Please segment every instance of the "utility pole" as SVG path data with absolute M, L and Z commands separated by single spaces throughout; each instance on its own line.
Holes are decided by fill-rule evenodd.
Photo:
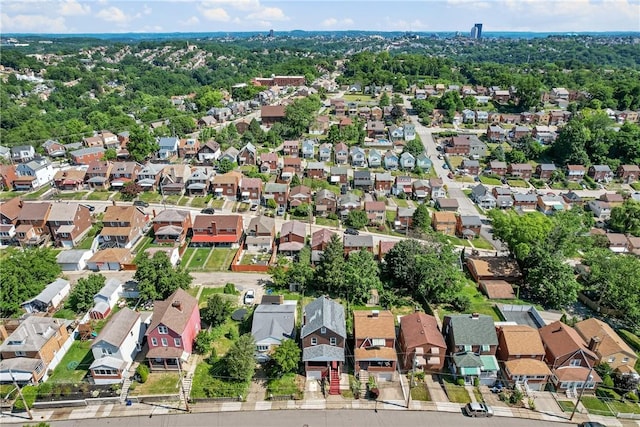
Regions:
M 189 400 L 189 396 L 187 396 L 184 386 L 184 384 L 181 367 L 181 361 L 177 359 L 177 363 L 179 375 L 180 384 L 185 403 L 185 410 L 190 413 L 190 409 L 188 401 Z
M 33 416 L 29 407 L 28 406 L 26 401 L 22 393 L 20 385 L 17 382 L 11 370 L 9 370 L 10 375 L 12 379 L 14 385 L 17 389 L 19 395 L 22 400 L 22 401 L 27 412 L 30 420 L 33 420 Z
M 588 373 L 586 380 L 583 384 L 580 390 L 577 401 L 575 405 L 569 420 L 570 421 L 572 420 L 577 410 L 577 408 L 580 403 L 583 394 L 587 384 L 592 378 L 592 376 L 593 366 L 591 366 Z

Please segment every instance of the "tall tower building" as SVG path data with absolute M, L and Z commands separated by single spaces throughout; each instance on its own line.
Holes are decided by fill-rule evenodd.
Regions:
M 470 35 L 472 39 L 481 39 L 482 34 L 482 30 L 483 24 L 481 23 L 476 23 L 472 29 L 471 28 L 471 33 Z

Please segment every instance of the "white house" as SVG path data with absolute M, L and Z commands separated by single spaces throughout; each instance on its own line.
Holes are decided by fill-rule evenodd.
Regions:
M 49 312 L 55 310 L 69 293 L 71 288 L 69 281 L 59 278 L 45 287 L 37 296 L 30 300 L 23 303 L 22 306 L 28 313 L 41 312 Z
M 23 177 L 36 177 L 33 181 L 33 188 L 38 188 L 50 183 L 54 179 L 55 172 L 50 162 L 46 159 L 38 159 L 17 165 L 16 170 L 17 175 Z
M 90 250 L 64 250 L 59 253 L 56 258 L 56 263 L 60 266 L 62 271 L 80 271 L 85 269 L 87 265 L 87 261 L 94 253 Z
M 99 292 L 94 297 L 94 306 L 89 313 L 90 317 L 93 319 L 104 319 L 108 316 L 120 297 L 123 291 L 123 287 L 122 282 L 114 278 L 110 278 L 105 284 Z
M 112 319 L 103 328 L 95 339 L 91 347 L 92 352 L 95 359 L 89 368 L 96 385 L 120 383 L 131 374 L 127 372 L 134 359 L 141 349 L 142 340 L 146 331 L 146 323 L 141 321 L 141 314 L 126 307 L 113 315 Z

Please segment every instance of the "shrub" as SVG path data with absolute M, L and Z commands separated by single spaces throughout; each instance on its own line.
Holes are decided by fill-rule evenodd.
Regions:
M 609 376 L 608 374 L 603 377 L 603 386 L 610 388 L 611 388 L 614 386 L 614 382 L 610 375 Z
M 625 399 L 629 399 L 628 400 L 638 403 L 639 399 L 637 392 L 630 391 L 624 395 Z
M 425 372 L 423 371 L 419 372 L 418 371 L 415 375 L 415 378 L 420 381 L 423 381 L 425 378 Z
M 149 369 L 146 365 L 142 364 L 141 364 L 136 368 L 136 372 L 140 378 L 140 382 L 144 384 L 147 380 L 149 375 Z
M 477 387 L 480 385 L 480 381 L 478 377 L 475 377 L 474 380 L 474 386 Z
M 225 294 L 234 295 L 238 295 L 239 293 L 235 286 L 235 284 L 231 283 L 226 283 L 223 292 Z
M 47 398 L 51 396 L 52 392 L 52 385 L 53 384 L 46 382 L 39 384 L 37 394 L 38 398 Z
M 515 389 L 511 394 L 509 397 L 509 403 L 512 404 L 516 404 L 522 401 L 523 397 L 524 397 L 522 392 L 519 390 Z
M 451 300 L 451 305 L 453 309 L 460 312 L 464 312 L 468 311 L 471 305 L 471 300 L 469 296 L 460 294 L 461 295 L 455 295 Z
M 620 395 L 610 388 L 601 387 L 596 390 L 596 394 L 597 396 L 605 398 L 618 400 L 620 397 Z
M 135 382 L 135 381 L 131 383 L 129 387 L 129 391 L 134 391 L 136 389 L 138 382 Z
M 213 339 L 212 335 L 206 330 L 201 330 L 197 335 L 195 341 L 195 350 L 200 354 L 206 354 L 210 350 Z
M 464 386 L 465 384 L 464 379 L 462 378 L 458 378 L 456 382 L 456 384 L 460 386 Z

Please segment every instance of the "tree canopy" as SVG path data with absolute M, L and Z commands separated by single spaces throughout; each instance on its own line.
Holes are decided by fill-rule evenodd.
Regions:
M 177 288 L 188 289 L 192 282 L 193 278 L 188 272 L 179 267 L 177 268 L 173 267 L 167 255 L 163 252 L 158 252 L 151 258 L 145 253 L 140 254 L 136 261 L 136 272 L 133 279 L 138 280 L 140 296 L 143 299 L 162 300 L 168 298 Z
M 80 278 L 69 295 L 67 306 L 73 311 L 78 314 L 85 312 L 92 308 L 94 304 L 94 297 L 102 288 L 105 285 L 106 279 L 102 274 L 92 274 L 85 278 Z

